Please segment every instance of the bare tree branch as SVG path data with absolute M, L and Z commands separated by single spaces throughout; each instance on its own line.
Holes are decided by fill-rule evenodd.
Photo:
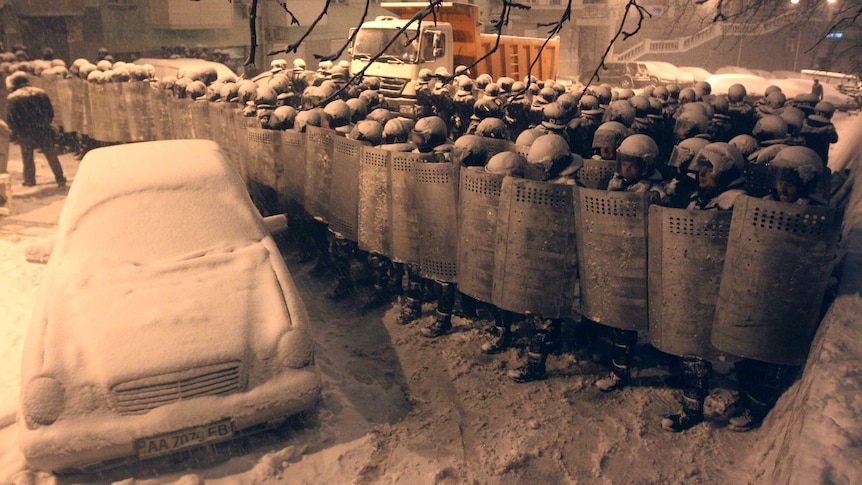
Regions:
M 256 27 L 258 0 L 252 0 L 249 17 L 250 31 L 250 48 L 249 55 L 243 65 L 245 66 L 254 65 L 255 61 L 257 44 L 257 31 Z
M 291 17 L 290 25 L 295 25 L 300 26 L 300 22 L 299 21 L 293 13 L 289 9 L 286 2 L 278 1 L 276 0 L 276 1 L 280 7 L 281 6 L 284 11 Z
M 322 61 L 326 60 L 331 61 L 339 58 L 346 49 L 354 40 L 361 26 L 367 17 L 371 0 L 365 0 L 365 8 L 356 28 L 348 39 L 336 53 L 326 56 L 315 54 L 313 55 L 318 61 Z
M 281 53 L 296 53 L 299 47 L 302 43 L 311 33 L 322 19 L 327 15 L 331 0 L 326 0 L 325 4 L 317 18 L 312 23 L 303 35 L 295 42 L 280 50 L 276 50 L 268 53 L 267 55 L 275 55 Z

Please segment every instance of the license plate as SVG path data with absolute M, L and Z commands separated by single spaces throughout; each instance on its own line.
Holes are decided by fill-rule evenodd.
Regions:
M 204 444 L 229 439 L 233 434 L 233 428 L 230 418 L 213 423 L 148 438 L 136 440 L 135 445 L 139 458 L 149 458 L 173 453 L 180 450 L 196 447 Z

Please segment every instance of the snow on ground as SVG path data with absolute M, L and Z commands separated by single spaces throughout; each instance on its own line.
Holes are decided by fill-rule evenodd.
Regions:
M 587 353 L 570 351 L 549 358 L 549 379 L 529 384 L 514 384 L 504 373 L 522 359 L 527 336 L 522 331 L 515 347 L 502 355 L 488 356 L 479 351 L 490 322 L 454 318 L 454 333 L 431 341 L 419 336 L 419 327 L 430 322 L 431 306 L 427 305 L 423 323 L 398 326 L 394 307 L 362 313 L 357 307 L 370 288 L 361 285 L 354 298 L 334 304 L 324 296 L 332 287 L 331 275 L 312 276 L 310 263 L 301 263 L 296 252 L 288 249 L 284 255 L 309 311 L 324 387 L 321 402 L 315 410 L 297 417 L 280 429 L 225 446 L 106 475 L 60 478 L 29 470 L 17 449 L 14 419 L 19 382 L 21 345 L 44 266 L 24 262 L 24 250 L 52 235 L 67 191 L 56 189 L 44 159 L 37 157 L 38 186 L 22 189 L 20 156 L 14 144 L 10 165 L 16 197 L 12 216 L 0 219 L 0 383 L 0 482 L 26 484 L 76 483 L 175 484 L 322 483 L 440 483 L 579 483 L 584 484 L 639 483 L 751 483 L 764 472 L 756 472 L 748 459 L 756 443 L 769 436 L 776 419 L 769 419 L 762 430 L 741 434 L 725 431 L 722 421 L 711 421 L 679 435 L 660 430 L 660 415 L 677 410 L 680 391 L 666 387 L 658 353 L 641 346 L 635 362 L 635 386 L 609 396 L 598 392 L 592 384 L 606 369 Z M 842 145 L 856 137 L 862 118 L 836 114 Z M 719 363 L 712 386 L 731 389 L 736 386 L 729 365 Z M 78 163 L 66 154 L 61 158 L 71 181 Z M 608 351 L 604 339 L 597 350 Z

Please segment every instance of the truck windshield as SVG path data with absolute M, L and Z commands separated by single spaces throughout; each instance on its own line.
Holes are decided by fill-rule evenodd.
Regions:
M 399 31 L 395 29 L 369 28 L 361 28 L 356 36 L 353 48 L 353 57 L 357 59 L 369 59 L 380 54 L 379 60 L 385 62 L 414 63 L 417 59 L 419 40 L 415 30 L 404 31 L 384 52 L 386 46 Z

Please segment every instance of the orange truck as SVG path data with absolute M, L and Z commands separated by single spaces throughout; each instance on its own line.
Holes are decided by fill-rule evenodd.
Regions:
M 416 13 L 430 4 L 425 2 L 382 2 L 381 7 L 392 12 L 393 16 L 380 16 L 361 25 L 350 48 L 352 75 L 366 68 L 365 75 L 378 77 L 381 81 L 381 89 L 392 109 L 406 115 L 411 115 L 415 100 L 414 81 L 421 69 L 428 68 L 433 72 L 440 67 L 445 67 L 451 74 L 458 65 L 469 66 L 492 49 L 497 40 L 497 34 L 480 33 L 478 6 L 453 2 L 443 2 L 436 14 L 436 24 L 430 14 L 422 22 L 415 22 L 402 33 L 398 34 Z M 520 80 L 529 73 L 540 79 L 552 79 L 556 77 L 559 57 L 560 41 L 558 36 L 545 43 L 547 39 L 503 35 L 495 52 L 472 68 L 473 76 L 487 72 L 495 79 L 505 76 Z M 538 60 L 530 71 L 530 65 L 538 56 Z M 398 36 L 387 49 L 387 44 Z

